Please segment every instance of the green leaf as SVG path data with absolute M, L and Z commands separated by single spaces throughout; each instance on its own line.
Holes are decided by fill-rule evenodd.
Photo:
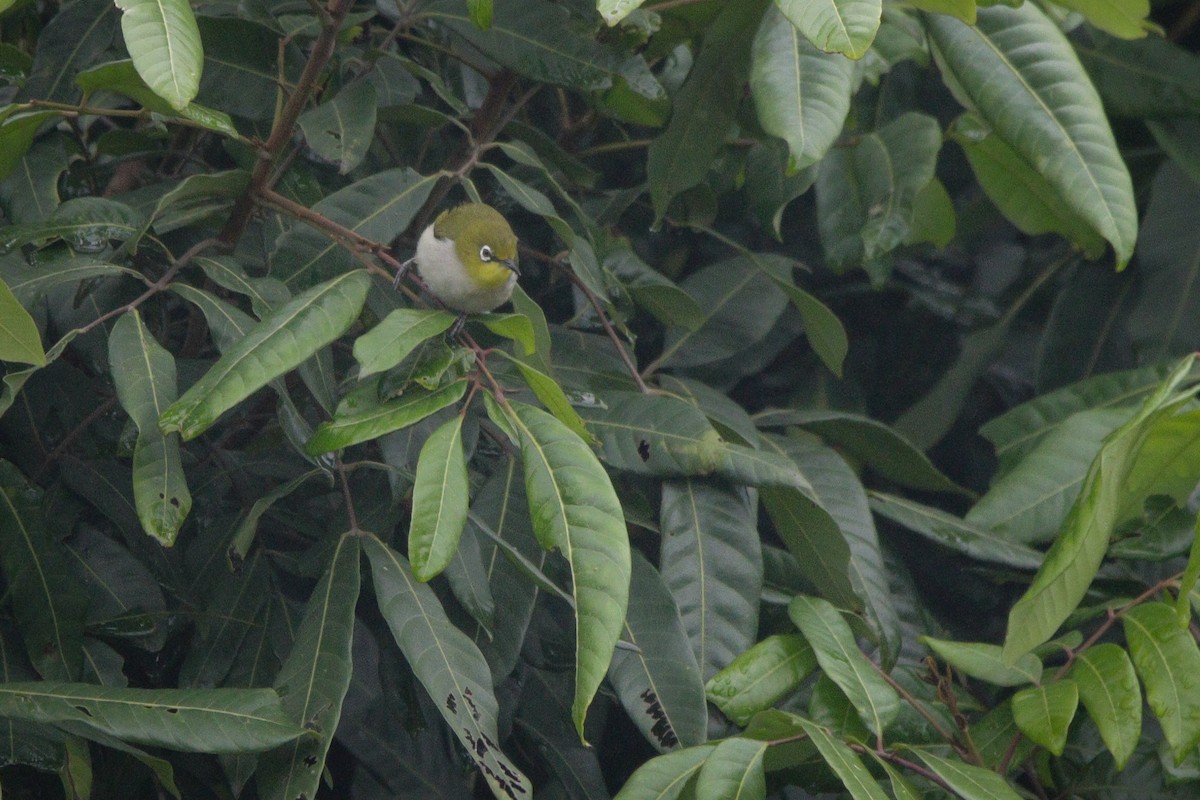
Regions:
M 799 312 L 804 326 L 804 330 L 810 346 L 829 370 L 840 380 L 844 361 L 849 349 L 849 341 L 842 323 L 828 307 L 816 297 L 788 282 L 777 282 Z
M 139 73 L 135 61 L 123 60 L 99 65 L 79 73 L 75 80 L 89 95 L 101 90 L 111 91 L 127 96 L 150 111 L 169 117 L 181 117 L 218 132 L 237 138 L 239 134 L 231 118 L 225 113 L 190 101 L 178 109 L 152 89 Z
M 925 395 L 901 414 L 892 424 L 895 429 L 921 449 L 927 449 L 938 443 L 947 433 L 967 402 L 969 393 L 982 373 L 993 361 L 1008 340 L 1011 317 L 1002 317 L 996 324 L 970 331 L 963 339 L 957 359 Z
M 588 707 L 609 666 L 627 609 L 630 574 L 629 546 L 622 508 L 606 472 L 586 444 L 553 416 L 530 406 L 512 402 L 506 410 L 508 418 L 519 437 L 530 513 L 536 535 L 545 549 L 559 548 L 571 567 L 576 608 L 576 685 L 572 714 L 579 737 L 584 740 L 584 722 Z
M 176 372 L 174 357 L 157 342 L 145 327 L 137 310 L 125 314 L 115 323 L 109 336 L 109 359 L 119 400 L 138 428 L 138 436 L 134 451 L 133 484 L 136 507 L 143 529 L 165 546 L 172 546 L 190 510 L 192 501 L 183 470 L 178 437 L 163 434 L 158 427 L 158 420 L 163 411 L 176 398 Z
M 30 315 L 22 306 L 8 285 L 0 279 L 0 360 L 43 366 L 47 363 L 37 326 Z
M 33 98 L 74 103 L 80 98 L 72 82 L 77 73 L 100 60 L 110 48 L 116 35 L 118 24 L 117 6 L 110 0 L 83 0 L 62 7 L 39 33 L 32 71 L 24 84 L 20 98 L 24 100 Z M 0 145 L 0 154 L 6 150 Z
M 123 11 L 121 26 L 127 48 L 139 73 L 150 88 L 177 110 L 182 110 L 197 95 L 203 63 L 203 53 L 199 31 L 190 5 L 184 0 L 116 0 L 117 7 Z
M 373 140 L 376 121 L 377 97 L 374 85 L 366 80 L 357 80 L 343 87 L 329 100 L 305 112 L 297 121 L 307 145 L 319 157 L 337 165 L 339 174 L 346 175 L 362 162 Z
M 681 287 L 702 310 L 702 317 L 685 331 L 669 329 L 662 353 L 654 363 L 682 367 L 709 364 L 740 355 L 764 340 L 771 332 L 787 305 L 787 296 L 770 274 L 766 273 L 748 258 L 740 257 L 709 265 L 690 275 L 681 283 Z M 768 265 L 777 265 L 789 271 L 793 262 L 789 259 L 763 255 L 756 258 Z
M 979 9 L 975 28 L 945 15 L 926 16 L 926 26 L 935 52 L 959 98 L 989 124 L 997 136 L 1038 169 L 1071 209 L 1114 246 L 1118 268 L 1123 268 L 1131 256 L 1137 233 L 1137 215 L 1129 173 L 1117 148 L 1097 94 L 1061 30 L 1035 5 L 1025 4 L 1017 8 L 994 6 Z
M 309 455 L 318 455 L 351 446 L 409 426 L 461 400 L 466 392 L 467 380 L 459 380 L 433 391 L 410 387 L 399 399 L 380 403 L 359 411 L 337 416 L 319 425 L 305 447 Z
M 258 791 L 263 798 L 283 800 L 316 795 L 325 766 L 325 758 L 337 728 L 352 672 L 351 643 L 354 632 L 354 613 L 360 590 L 360 538 L 352 532 L 340 536 L 328 568 L 311 595 L 291 649 L 275 681 L 287 718 L 315 735 L 304 736 L 264 754 L 260 759 L 257 774 Z
M 1045 556 L 1039 551 L 1028 546 L 1008 541 L 987 530 L 975 527 L 958 518 L 939 509 L 897 496 L 874 492 L 870 496 L 871 507 L 877 513 L 925 537 L 972 558 L 999 563 L 1020 569 L 1037 570 L 1043 562 Z
M 789 409 L 764 411 L 755 416 L 755 423 L 760 427 L 798 426 L 819 436 L 855 461 L 861 462 L 889 480 L 907 487 L 929 491 L 967 492 L 938 470 L 923 452 L 902 435 L 883 423 L 862 415 L 830 409 Z
M 1167 162 L 1158 172 L 1151 187 L 1150 200 L 1137 250 L 1141 290 L 1130 314 L 1129 325 L 1135 343 L 1148 358 L 1161 359 L 1180 355 L 1200 347 L 1200 339 L 1188 321 L 1193 314 L 1200 313 L 1200 289 L 1195 285 L 1200 269 L 1200 233 L 1187 223 L 1181 211 L 1185 203 L 1200 202 L 1200 185 L 1173 162 Z
M 226 351 L 211 369 L 178 400 L 163 412 L 158 423 L 165 434 L 177 430 L 185 440 L 193 439 L 213 424 L 220 415 L 275 378 L 294 368 L 346 331 L 359 315 L 370 284 L 369 273 L 357 269 L 314 287 L 296 297 L 265 318 L 242 339 Z
M 736 724 L 745 727 L 754 715 L 773 706 L 797 688 L 804 679 L 816 669 L 817 663 L 813 649 L 802 636 L 794 634 L 769 636 L 737 656 L 731 663 L 711 678 L 705 687 L 708 699 Z
M 1029 652 L 1021 657 L 1016 664 L 1009 666 L 1003 662 L 1001 646 L 981 643 L 958 642 L 938 639 L 922 635 L 918 640 L 928 647 L 942 660 L 962 673 L 996 686 L 1020 686 L 1040 682 L 1043 668 L 1040 658 Z
M 884 662 L 891 663 L 900 649 L 900 631 L 878 536 L 862 484 L 844 460 L 834 450 L 800 439 L 771 440 L 771 444 L 779 446 L 809 480 L 811 490 L 790 491 L 772 488 L 763 491 L 764 503 L 788 546 L 799 560 L 805 573 L 821 592 L 844 607 L 862 611 L 881 649 Z
M 811 645 L 822 670 L 846 695 L 854 706 L 863 722 L 876 736 L 881 736 L 900 710 L 900 700 L 895 690 L 879 674 L 876 667 L 857 647 L 853 633 L 836 608 L 825 600 L 801 595 L 793 599 L 788 609 L 789 615 Z
M 708 756 L 715 750 L 716 745 L 703 745 L 655 757 L 641 765 L 612 800 L 677 800 L 693 783 Z
M 1175 605 L 1177 615 L 1181 625 L 1188 625 L 1191 620 L 1191 609 L 1190 596 L 1195 588 L 1200 577 L 1200 515 L 1191 526 L 1191 545 L 1187 562 L 1185 569 L 1179 581 L 1178 592 Z
M 463 3 L 454 1 L 438 3 L 422 11 L 423 15 L 444 25 L 484 55 L 528 78 L 581 91 L 597 91 L 607 89 L 619 78 L 624 78 L 637 93 L 652 99 L 662 95 L 662 88 L 639 58 L 631 66 L 626 49 L 599 43 L 590 37 L 581 35 L 564 7 L 542 0 L 527 0 L 521 3 L 502 2 L 496 5 L 490 29 L 483 31 L 478 28 Z
M 271 689 L 139 689 L 103 687 L 91 684 L 46 682 L 0 684 L 0 717 L 44 723 L 74 723 L 126 741 L 188 752 L 227 753 L 262 751 L 305 735 L 305 728 L 286 717 L 279 696 Z
M 634 302 L 664 324 L 694 330 L 702 324 L 704 315 L 696 301 L 682 288 L 651 266 L 647 264 L 628 246 L 619 246 L 608 251 L 604 257 L 604 268 L 620 282 Z
M 824 728 L 806 719 L 797 716 L 796 720 L 816 746 L 822 757 L 842 782 L 854 800 L 887 800 L 887 796 L 879 786 L 869 771 L 850 747 L 834 737 Z
M 204 63 L 198 97 L 205 103 L 235 116 L 253 120 L 271 120 L 275 112 L 280 74 L 277 59 L 279 52 L 279 34 L 264 24 L 257 24 L 248 18 L 201 16 L 197 20 L 204 51 Z M 294 80 L 299 73 L 288 69 L 285 79 Z M 274 24 L 274 20 L 260 18 L 259 22 Z M 229 91 L 229 87 L 236 87 L 237 91 Z
M 1134 750 L 1140 737 L 1142 716 L 1142 700 L 1133 664 L 1124 649 L 1114 643 L 1102 643 L 1092 646 L 1077 655 L 1069 675 L 1078 687 L 1079 698 L 1098 729 L 1102 739 L 1112 754 L 1117 770 L 1123 770 Z
M 1193 410 L 1160 419 L 1152 425 L 1122 488 L 1121 506 L 1118 516 L 1120 522 L 1142 517 L 1146 501 L 1153 496 L 1169 497 L 1178 507 L 1185 508 L 1190 495 L 1200 480 L 1200 411 Z
M 608 464 L 640 474 L 661 477 L 718 476 L 746 485 L 775 485 L 809 489 L 808 482 L 790 459 L 778 454 L 731 443 L 723 439 L 697 408 L 678 398 L 632 392 L 610 392 L 600 396 L 607 408 L 585 406 L 581 410 L 590 430 L 598 436 L 602 444 L 602 456 Z
M 1020 730 L 1035 743 L 1044 747 L 1055 756 L 1061 756 L 1065 747 L 1068 730 L 1076 712 L 1079 700 L 1078 688 L 1073 680 L 1063 679 L 1054 683 L 1027 688 L 1014 693 L 1012 700 L 1012 711 L 1014 719 Z
M 1160 31 L 1155 23 L 1147 19 L 1150 12 L 1150 0 L 1054 0 L 1057 4 L 1081 13 L 1094 27 L 1123 39 L 1136 39 L 1145 37 L 1148 31 Z
M 372 241 L 386 243 L 403 233 L 424 203 L 437 180 L 438 175 L 422 176 L 407 167 L 381 171 L 351 184 L 325 197 L 312 206 L 313 211 Z M 353 270 L 358 265 L 348 248 L 314 228 L 300 223 L 282 236 L 274 255 L 275 274 L 291 287 L 306 286 L 324 278 L 331 278 Z
M 0 561 L 10 593 L 12 610 L 31 664 L 44 679 L 60 681 L 78 678 L 82 658 L 83 627 L 88 601 L 71 566 L 67 550 L 46 531 L 41 493 L 9 462 L 0 460 Z
M 765 131 L 786 141 L 790 152 L 789 171 L 799 170 L 822 159 L 841 133 L 849 109 L 854 79 L 854 63 L 839 54 L 823 53 L 812 45 L 774 4 L 764 16 L 753 43 L 750 85 L 759 121 Z
M 496 615 L 489 631 L 478 626 L 473 639 L 484 655 L 497 682 L 508 676 L 516 665 L 542 581 L 529 577 L 535 572 L 540 575 L 547 556 L 546 551 L 540 547 L 533 532 L 518 461 L 514 458 L 506 460 L 476 494 L 468 518 L 473 528 L 483 534 L 482 557 L 488 577 L 488 585 L 495 602 Z
M 691 480 L 662 483 L 660 568 L 663 580 L 673 596 L 705 681 L 751 647 L 755 640 L 763 575 L 762 551 L 754 511 L 744 492 L 721 483 Z
M 696 800 L 762 800 L 766 794 L 766 784 L 763 766 L 763 758 L 768 746 L 767 742 L 735 737 L 720 742 L 704 762 L 696 782 Z
M 421 343 L 447 330 L 455 321 L 455 315 L 446 311 L 436 310 L 400 308 L 391 312 L 372 329 L 355 340 L 353 351 L 355 359 L 360 364 L 359 379 L 397 365 Z
M 493 16 L 493 5 L 492 0 L 467 0 L 469 14 L 472 20 L 480 30 L 486 31 L 491 28 Z
M 427 582 L 446 568 L 456 551 L 466 523 L 469 485 L 462 440 L 463 416 L 455 415 L 429 435 L 420 452 L 413 489 L 412 516 L 408 540 L 409 556 L 415 577 L 422 582 Z
M 609 26 L 615 25 L 643 4 L 644 0 L 597 0 L 597 10 Z
M 656 221 L 663 219 L 672 198 L 703 181 L 724 141 L 725 133 L 733 121 L 750 63 L 750 43 L 765 5 L 765 0 L 744 0 L 725 6 L 706 32 L 703 46 L 685 82 L 673 99 L 673 111 L 666 129 L 652 141 L 647 154 L 647 178 Z
M 822 245 L 831 266 L 840 271 L 861 264 L 877 285 L 889 274 L 882 258 L 907 240 L 911 232 L 917 195 L 932 181 L 942 138 L 941 129 L 935 118 L 909 111 L 874 132 L 857 138 L 853 147 L 835 149 L 825 158 L 817 177 L 818 223 Z
M 824 0 L 820 2 L 808 3 L 801 0 L 776 0 L 777 5 L 796 28 L 818 49 L 828 53 L 840 53 L 853 59 L 863 58 L 872 43 L 879 28 L 882 14 L 882 3 L 877 0 Z
M 1018 461 L 1052 430 L 1070 416 L 1085 409 L 1108 408 L 1138 402 L 1155 389 L 1170 372 L 1172 365 L 1158 364 L 1139 369 L 1096 376 L 1040 396 L 1013 408 L 985 424 L 979 433 L 992 443 L 1005 471 Z
M 1101 94 L 1107 111 L 1116 116 L 1144 118 L 1156 118 L 1154 125 L 1178 116 L 1192 116 L 1200 98 L 1200 59 L 1195 52 L 1161 36 L 1150 36 L 1134 41 L 1124 41 L 1093 32 L 1089 41 L 1074 41 L 1076 52 Z
M 1107 438 L 1089 471 L 1080 494 L 1064 523 L 1063 531 L 1048 553 L 1032 584 L 1010 612 L 1004 649 L 1005 661 L 1012 663 L 1022 655 L 1050 638 L 1084 596 L 1102 560 L 1117 520 L 1122 487 L 1127 479 L 1137 454 L 1150 427 L 1182 401 L 1189 398 L 1196 388 L 1176 396 L 1175 391 L 1191 370 L 1195 358 L 1189 357 L 1179 363 L 1172 373 L 1144 403 L 1134 416 Z
M 1076 500 L 1090 467 L 1107 436 L 1131 416 L 1131 410 L 1118 408 L 1083 411 L 1068 417 L 1046 436 L 1010 470 L 997 479 L 989 490 L 970 510 L 964 518 L 966 524 L 991 530 L 1005 539 L 1027 544 L 1051 541 L 1056 537 L 1071 507 Z
M 145 228 L 145 216 L 123 203 L 100 197 L 81 197 L 68 200 L 55 209 L 47 220 L 4 228 L 0 244 L 9 249 L 32 243 L 39 246 L 56 239 L 65 240 L 70 247 L 80 253 L 91 254 L 103 251 L 111 240 L 125 241 L 137 238 Z
M 533 393 L 551 413 L 585 442 L 596 443 L 596 438 L 588 429 L 584 421 L 575 410 L 559 383 L 519 358 L 512 358 L 502 351 L 497 351 L 512 361 Z
M 7 116 L 0 125 L 0 179 L 8 177 L 18 166 L 33 142 L 35 136 L 44 123 L 58 115 L 54 112 L 43 111 Z M 3 241 L 7 244 L 7 238 Z
M 466 635 L 450 622 L 432 588 L 416 581 L 405 559 L 373 536 L 366 536 L 365 542 L 379 609 L 416 678 L 428 692 L 439 712 L 483 775 L 497 797 L 531 796 L 532 786 L 499 747 L 497 730 L 498 706 L 492 687 L 491 673 L 480 652 Z
M 474 316 L 473 320 L 481 322 L 488 330 L 495 334 L 512 340 L 521 345 L 523 357 L 533 355 L 536 350 L 535 330 L 532 321 L 522 313 L 501 314 L 497 313 L 488 313 Z
M 924 750 L 915 750 L 917 756 L 956 793 L 966 800 L 1020 800 L 1021 796 L 998 774 L 990 770 L 964 763 L 958 760 L 946 759 Z
M 918 192 L 913 202 L 913 220 L 909 235 L 905 238 L 905 244 L 931 243 L 938 248 L 945 248 L 954 238 L 956 231 L 956 220 L 954 204 L 943 183 L 935 177 Z
M 949 129 L 950 137 L 961 146 L 981 187 L 1005 217 L 1025 233 L 1032 235 L 1054 232 L 1062 235 L 1091 258 L 1098 258 L 1103 252 L 1103 240 L 1086 220 L 1066 205 L 1058 189 L 1038 171 L 1035 165 L 992 131 L 990 127 L 971 111 L 956 119 Z
M 702 743 L 706 738 L 708 715 L 705 703 L 705 692 L 700 670 L 674 600 L 661 575 L 635 550 L 630 552 L 632 568 L 629 605 L 624 627 L 624 637 L 637 651 L 618 648 L 614 653 L 608 675 L 609 681 L 626 712 L 645 737 L 661 752 Z
M 81 257 L 72 253 L 71 257 L 47 259 L 35 267 L 24 264 L 22 259 L 0 260 L 0 276 L 8 285 L 14 297 L 27 308 L 32 308 L 38 300 L 57 285 L 80 282 L 95 277 L 121 275 L 141 279 L 140 273 L 130 269 L 93 258 Z
M 201 256 L 194 261 L 209 279 L 228 291 L 249 297 L 254 314 L 261 319 L 277 307 L 291 299 L 291 292 L 279 281 L 271 277 L 251 278 L 237 261 L 227 256 L 208 257 Z M 192 176 L 197 178 L 210 176 Z
M 1151 602 L 1129 609 L 1121 618 L 1134 666 L 1145 687 L 1147 702 L 1158 720 L 1176 763 L 1180 763 L 1200 742 L 1200 694 L 1196 690 L 1195 676 L 1200 672 L 1200 648 L 1187 628 L 1180 627 L 1174 609 L 1165 603 Z

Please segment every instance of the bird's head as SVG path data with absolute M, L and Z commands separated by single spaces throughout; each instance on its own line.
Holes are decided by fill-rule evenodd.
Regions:
M 493 288 L 505 284 L 514 274 L 519 275 L 517 246 L 517 238 L 506 219 L 492 207 L 481 203 L 468 203 L 444 212 L 434 221 L 434 233 L 439 238 L 453 240 L 456 254 L 473 280 L 479 283 L 481 287 Z

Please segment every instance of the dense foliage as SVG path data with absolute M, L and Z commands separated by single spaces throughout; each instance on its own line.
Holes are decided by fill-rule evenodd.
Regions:
M 791 799 L 826 792 L 854 798 L 1195 797 L 1200 779 L 1200 706 L 1195 486 L 1200 479 L 1200 412 L 1193 352 L 1200 343 L 1200 61 L 1191 50 L 1197 5 L 1106 0 L 979 5 L 973 0 L 139 0 L 0 0 L 0 356 L 5 369 L 0 397 L 0 783 L 9 797 Z M 413 273 L 395 290 L 391 279 L 437 211 L 471 198 L 503 211 L 520 237 L 522 278 L 511 308 L 472 317 L 461 332 Z

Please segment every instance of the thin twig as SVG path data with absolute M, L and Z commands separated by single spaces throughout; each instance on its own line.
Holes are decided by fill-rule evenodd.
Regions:
M 269 185 L 273 165 L 284 147 L 291 139 L 298 119 L 316 87 L 318 79 L 333 55 L 339 29 L 354 0 L 331 0 L 332 5 L 317 37 L 294 91 L 277 114 L 270 136 L 261 149 L 247 186 L 236 202 L 220 235 L 221 241 L 229 246 L 236 245 L 243 234 L 259 197 Z
M 339 456 L 336 461 L 336 468 L 339 478 L 344 498 L 351 533 L 356 533 L 360 531 L 356 511 L 351 492 L 346 475 L 346 471 Z
M 118 405 L 118 398 L 110 397 L 92 411 L 61 440 L 50 452 L 45 455 L 42 463 L 33 477 L 34 482 L 39 481 L 47 469 L 65 453 L 91 424 L 113 410 Z
M 168 288 L 177 273 L 194 258 L 206 250 L 221 244 L 218 240 L 212 238 L 203 240 L 195 245 L 171 265 L 158 280 L 149 285 L 148 289 L 132 301 L 103 314 L 78 330 L 80 335 L 87 333 L 111 319 L 136 309 L 148 300 Z

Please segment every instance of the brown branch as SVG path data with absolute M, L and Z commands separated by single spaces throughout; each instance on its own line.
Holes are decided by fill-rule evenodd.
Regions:
M 269 138 L 261 148 L 248 185 L 236 202 L 219 239 L 227 246 L 235 246 L 243 234 L 260 196 L 269 186 L 273 165 L 284 147 L 292 138 L 298 118 L 315 90 L 318 79 L 333 55 L 339 29 L 354 0 L 329 0 L 331 5 L 294 91 L 277 115 Z
M 130 302 L 109 311 L 103 314 L 91 322 L 79 329 L 79 335 L 87 333 L 111 319 L 138 308 L 146 301 L 168 288 L 177 273 L 193 259 L 204 251 L 220 244 L 218 240 L 212 238 L 203 240 L 195 245 L 171 265 L 158 280 L 150 284 L 147 290 Z

